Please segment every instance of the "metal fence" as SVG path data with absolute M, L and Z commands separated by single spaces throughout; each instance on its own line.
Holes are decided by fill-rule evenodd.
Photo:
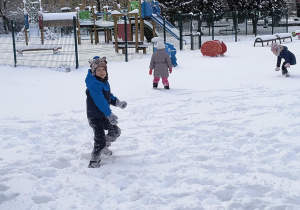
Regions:
M 293 27 L 300 25 L 300 21 L 288 15 L 288 11 L 229 11 L 220 13 L 192 14 L 178 14 L 171 17 L 166 17 L 165 21 L 169 22 L 174 28 L 171 30 L 176 31 L 178 37 L 174 36 L 174 33 L 169 33 L 166 24 L 161 25 L 157 24 L 155 29 L 158 35 L 163 40 L 173 45 L 179 50 L 196 50 L 200 49 L 202 43 L 209 40 L 230 38 L 234 41 L 238 41 L 240 37 L 246 36 L 255 38 L 258 35 L 279 33 L 282 32 L 287 32 Z M 17 53 L 13 45 L 13 39 L 11 34 L 5 34 L 0 36 L 0 64 L 15 65 L 14 54 L 16 57 L 16 64 L 24 66 L 42 66 L 54 68 L 62 68 L 88 65 L 88 60 L 97 55 L 101 57 L 106 56 L 108 61 L 113 61 L 124 62 L 126 55 L 116 52 L 112 42 L 106 44 L 104 34 L 99 33 L 99 43 L 95 44 L 91 43 L 91 37 L 88 32 L 80 34 L 82 39 L 81 44 L 76 47 L 76 37 L 74 37 L 74 26 L 67 35 L 53 29 L 49 30 L 55 33 L 56 39 L 49 39 L 44 41 L 44 45 L 61 45 L 62 49 L 55 54 L 51 51 L 29 51 L 22 54 Z M 150 42 L 146 55 L 141 53 L 136 53 L 134 48 L 128 49 L 127 59 L 141 58 L 153 54 L 153 46 Z M 28 42 L 28 46 L 34 48 L 42 45 L 40 35 L 36 36 L 31 36 Z M 26 47 L 25 39 L 16 39 L 15 48 Z
M 13 33 L 14 31 L 12 27 L 12 33 L 4 35 L 0 37 L 0 64 L 3 64 L 17 66 L 39 66 L 62 69 L 69 69 L 72 67 L 84 66 L 88 65 L 88 61 L 96 55 L 101 57 L 106 56 L 109 62 L 115 61 L 122 62 L 125 60 L 125 55 L 116 52 L 113 43 L 105 43 L 105 38 L 104 33 L 98 33 L 99 43 L 96 44 L 91 42 L 91 35 L 88 33 L 81 33 L 81 43 L 79 46 L 74 32 L 74 27 L 70 27 L 68 34 L 64 34 L 59 30 L 55 34 L 55 28 L 51 29 L 52 36 L 45 37 L 43 44 L 42 43 L 40 32 L 37 29 L 38 35 L 33 35 L 32 32 L 28 32 L 28 42 L 26 45 L 25 36 L 17 36 L 18 33 Z M 128 59 L 140 58 L 144 55 L 141 54 L 137 54 L 134 49 L 128 49 Z M 44 50 L 46 46 L 57 46 L 62 47 L 55 52 L 52 50 Z M 22 49 L 34 49 L 31 51 L 25 51 L 21 54 Z
M 297 17 L 288 17 L 289 11 L 287 10 L 272 10 L 268 11 L 229 11 L 217 13 L 213 12 L 202 14 L 203 13 L 193 14 L 179 14 L 168 18 L 171 23 L 178 27 L 180 34 L 180 49 L 183 49 L 184 41 L 185 37 L 190 37 L 190 48 L 193 49 L 201 47 L 201 42 L 209 39 L 214 40 L 216 36 L 226 36 L 230 35 L 235 37 L 235 41 L 237 41 L 239 36 L 245 36 L 249 35 L 254 37 L 258 35 L 264 35 L 277 33 L 288 32 L 291 26 L 300 25 L 300 21 Z

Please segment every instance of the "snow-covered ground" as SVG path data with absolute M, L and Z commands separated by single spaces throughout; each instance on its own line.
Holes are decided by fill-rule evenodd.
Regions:
M 123 110 L 112 107 L 113 112 L 119 117 L 119 125 L 122 130 L 122 135 L 111 147 L 114 153 L 111 157 L 103 156 L 100 169 L 87 168 L 93 144 L 93 132 L 87 122 L 85 110 L 85 78 L 89 63 L 84 67 L 67 72 L 44 68 L 0 66 L 0 210 L 56 209 L 123 210 L 141 209 L 176 210 L 267 209 L 294 210 L 300 209 L 300 72 L 299 64 L 290 68 L 290 78 L 283 77 L 280 72 L 275 72 L 276 58 L 271 52 L 269 47 L 253 46 L 253 40 L 226 43 L 229 51 L 222 57 L 203 57 L 199 51 L 181 51 L 177 53 L 178 65 L 169 77 L 171 90 L 163 90 L 161 83 L 158 90 L 152 90 L 152 76 L 148 75 L 150 55 L 127 62 L 108 62 L 109 79 L 114 95 L 128 102 L 127 108 Z M 286 41 L 285 45 L 294 53 L 300 63 L 300 40 L 294 38 L 293 42 Z

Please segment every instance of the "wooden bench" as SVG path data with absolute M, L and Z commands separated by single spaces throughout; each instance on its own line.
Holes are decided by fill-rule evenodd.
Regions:
M 226 32 L 230 32 L 230 34 L 235 34 L 235 32 L 234 27 L 228 28 L 226 26 L 226 29 L 220 29 L 219 32 L 220 34 L 224 35 L 227 34 L 225 35 L 229 34 Z M 237 33 L 241 32 L 240 31 L 239 27 L 237 30 Z
M 27 46 L 17 47 L 16 50 L 19 54 L 23 54 L 23 52 L 28 51 L 35 51 L 52 50 L 53 52 L 53 54 L 57 54 L 59 49 L 62 49 L 62 46 L 56 45 L 39 45 L 37 46 Z
M 262 46 L 264 46 L 263 43 L 266 42 L 267 42 L 267 46 L 271 40 L 272 43 L 277 41 L 277 39 L 280 43 L 281 45 L 281 42 L 279 38 L 275 35 L 262 35 L 264 36 L 259 36 L 255 37 L 254 46 L 255 48 L 255 44 L 258 43 L 262 43 Z
M 277 39 L 283 40 L 284 43 L 285 39 L 290 39 L 292 42 L 292 34 L 290 33 L 275 33 L 277 34 L 273 34 L 279 38 Z
M 138 42 L 137 52 L 139 50 L 143 50 L 143 54 L 146 54 L 146 50 L 148 47 L 148 45 L 143 43 L 144 42 Z M 125 54 L 125 42 L 123 41 L 119 42 L 118 43 L 118 50 L 121 49 L 122 49 L 122 53 Z M 133 41 L 128 41 L 127 44 L 127 48 L 136 48 L 136 43 Z M 115 45 L 115 42 L 112 43 Z

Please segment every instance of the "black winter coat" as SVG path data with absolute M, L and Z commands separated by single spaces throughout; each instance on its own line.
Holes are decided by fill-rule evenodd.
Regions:
M 277 59 L 277 67 L 280 67 L 282 57 L 284 59 L 286 63 L 290 63 L 290 65 L 295 65 L 296 63 L 296 59 L 295 55 L 291 52 L 290 52 L 286 46 L 284 46 L 283 49 L 279 55 Z

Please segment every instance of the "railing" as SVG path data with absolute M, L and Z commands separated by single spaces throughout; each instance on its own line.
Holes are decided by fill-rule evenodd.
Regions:
M 287 13 L 281 13 L 280 19 L 276 14 L 275 11 L 261 12 L 256 11 L 252 12 L 231 12 L 233 11 L 222 14 L 179 14 L 173 17 L 168 17 L 168 22 L 178 31 L 181 38 L 179 41 L 168 33 L 163 25 L 156 24 L 156 32 L 162 37 L 166 36 L 166 42 L 174 45 L 176 49 L 195 50 L 200 48 L 202 42 L 215 39 L 230 39 L 233 41 L 239 41 L 238 37 L 254 37 L 258 35 L 270 35 L 275 33 L 292 32 L 300 27 L 300 21 L 287 16 Z M 112 42 L 106 44 L 104 34 L 99 33 L 99 44 L 90 44 L 90 34 L 81 34 L 82 43 L 75 48 L 75 42 L 74 33 L 69 33 L 71 34 L 62 36 L 57 34 L 58 39 L 54 40 L 45 40 L 45 44 L 59 44 L 63 48 L 59 50 L 58 54 L 54 54 L 50 51 L 34 52 L 24 52 L 22 56 L 16 53 L 16 64 L 26 66 L 42 66 L 54 68 L 61 68 L 68 67 L 75 68 L 77 62 L 79 67 L 88 65 L 88 60 L 97 55 L 101 57 L 106 56 L 109 62 L 124 62 L 126 55 L 116 53 Z M 11 35 L 4 34 L 0 36 L 0 64 L 15 65 L 14 58 L 13 40 Z M 151 55 L 153 51 L 153 45 L 149 45 L 146 56 L 140 53 L 136 53 L 134 49 L 128 49 L 128 60 L 145 57 Z M 34 47 L 41 44 L 40 37 L 35 37 L 31 36 L 28 45 Z M 16 47 L 20 47 L 25 46 L 25 40 L 20 40 L 16 42 Z M 78 51 L 78 62 L 76 59 L 75 51 Z

